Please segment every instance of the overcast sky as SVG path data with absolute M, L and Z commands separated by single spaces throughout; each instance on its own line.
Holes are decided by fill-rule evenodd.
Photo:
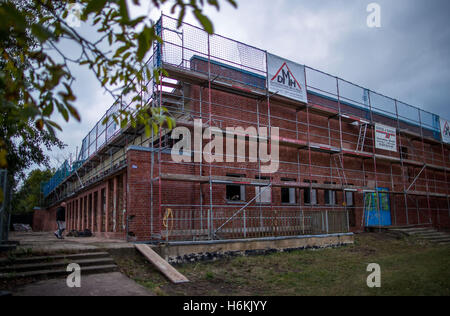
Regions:
M 431 112 L 450 119 L 450 24 L 448 16 L 450 9 L 450 0 L 382 0 L 376 1 L 381 7 L 381 28 L 368 28 L 366 21 L 369 14 L 366 10 L 368 4 L 375 1 L 352 0 L 237 0 L 239 8 L 235 9 L 224 3 L 220 12 L 208 9 L 207 13 L 212 19 L 217 33 L 260 48 L 272 53 L 326 72 Z M 62 123 L 64 130 L 59 136 L 68 146 L 65 150 L 48 152 L 52 159 L 52 166 L 57 167 L 71 153 L 75 155 L 76 146 L 80 147 L 82 140 L 111 105 L 113 100 L 104 93 L 94 77 L 86 68 L 73 66 L 73 70 L 77 79 L 74 86 L 74 91 L 77 96 L 76 106 L 82 117 L 82 123 Z M 148 12 L 151 18 L 157 19 L 160 11 L 145 7 L 132 9 L 134 14 L 143 14 Z M 88 26 L 82 26 L 79 31 L 90 36 L 96 36 Z M 188 14 L 186 21 L 197 24 L 192 16 Z M 162 9 L 169 16 L 170 10 L 167 6 Z M 68 50 L 73 48 L 63 43 Z

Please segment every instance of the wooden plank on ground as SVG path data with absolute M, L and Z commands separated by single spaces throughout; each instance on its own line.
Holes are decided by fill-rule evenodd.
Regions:
M 173 283 L 178 284 L 190 282 L 187 278 L 179 272 L 166 261 L 162 258 L 154 251 L 147 245 L 141 244 L 136 244 L 135 247 L 145 257 Z

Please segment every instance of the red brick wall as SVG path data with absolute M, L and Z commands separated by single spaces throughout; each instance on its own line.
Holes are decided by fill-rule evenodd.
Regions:
M 34 211 L 33 218 L 33 231 L 38 232 L 42 232 L 53 231 L 57 229 L 56 220 L 56 207 L 54 207 L 49 210 L 38 210 Z
M 207 214 L 210 202 L 214 203 L 215 228 L 241 206 L 226 203 L 226 185 L 213 184 L 212 202 L 208 184 L 162 181 L 162 187 L 157 179 L 159 172 L 209 176 L 209 164 L 203 163 L 201 173 L 199 164 L 174 164 L 168 154 L 162 154 L 161 171 L 157 162 L 158 154 L 154 156 L 156 163 L 153 170 L 153 197 L 151 175 L 151 152 L 144 150 L 130 149 L 127 155 L 128 166 L 124 180 L 109 179 L 98 186 L 107 190 L 106 205 L 109 217 L 103 214 L 103 222 L 108 221 L 107 230 L 103 225 L 98 232 L 107 234 L 112 231 L 112 221 L 113 187 L 118 187 L 117 194 L 125 198 L 118 200 L 120 211 L 125 205 L 127 210 L 129 238 L 140 241 L 159 239 L 165 236 L 165 232 L 174 228 L 166 225 L 165 216 L 171 210 L 176 213 L 177 230 L 198 230 L 208 225 Z M 208 122 L 210 107 L 214 124 L 224 130 L 228 127 L 257 127 L 258 120 L 261 127 L 269 125 L 269 106 L 266 100 L 258 100 L 216 90 L 211 91 L 212 104 L 209 104 L 209 89 L 192 86 L 186 96 L 187 106 L 197 115 L 202 112 L 203 121 Z M 359 133 L 359 127 L 343 122 L 341 134 L 339 121 L 313 113 L 309 114 L 310 132 L 309 139 L 307 127 L 308 116 L 305 110 L 297 111 L 272 101 L 270 105 L 270 126 L 280 128 L 280 137 L 295 139 L 337 147 L 341 147 L 355 151 Z M 391 191 L 402 191 L 410 186 L 422 168 L 409 166 L 403 170 L 399 164 L 378 160 L 375 167 L 373 159 L 346 156 L 343 162 L 348 183 L 360 187 L 374 187 L 376 181 L 379 187 L 387 188 Z M 333 157 L 327 153 L 312 152 L 310 157 L 308 151 L 282 146 L 280 150 L 280 160 L 284 162 L 277 173 L 269 176 L 276 182 L 286 178 L 301 182 L 312 180 L 318 183 L 334 182 L 340 184 L 338 173 Z M 397 225 L 427 223 L 431 220 L 439 228 L 449 227 L 448 205 L 445 198 L 408 197 L 406 203 L 408 207 L 408 214 L 406 210 L 404 195 L 390 193 L 392 222 Z M 443 160 L 441 146 L 427 144 L 401 136 L 397 142 L 407 148 L 411 160 L 436 164 Z M 426 169 L 410 190 L 417 191 L 426 191 L 447 194 L 449 184 L 444 172 Z M 258 163 L 215 163 L 211 170 L 213 175 L 241 174 L 247 178 L 257 178 Z M 272 188 L 273 207 L 263 206 L 265 216 L 272 217 L 274 213 L 287 215 L 291 209 L 281 204 L 281 188 Z M 355 206 L 352 231 L 361 231 L 363 227 L 364 194 L 359 192 L 354 195 Z M 318 190 L 318 206 L 313 210 L 324 210 L 343 209 L 344 196 L 342 192 L 337 192 L 337 205 L 325 206 L 324 190 Z M 309 94 L 310 104 L 324 106 L 334 109 L 338 108 L 337 102 Z M 373 130 L 368 128 L 364 151 L 372 154 L 373 142 Z M 49 216 L 38 213 L 36 223 L 37 227 L 51 227 Z M 366 112 L 342 104 L 343 112 L 366 118 Z M 304 202 L 302 189 L 296 189 L 298 208 L 309 209 Z M 246 202 L 255 197 L 255 188 L 249 185 L 246 189 Z M 399 153 L 377 150 L 377 154 L 399 157 Z M 395 121 L 382 117 L 377 117 L 382 123 L 395 126 Z M 124 239 L 126 231 L 119 227 L 117 234 Z M 449 150 L 445 147 L 444 160 L 449 163 Z M 218 72 L 231 70 L 213 66 L 214 71 Z M 117 219 L 118 223 L 124 222 L 119 213 Z M 250 208 L 256 209 L 260 206 L 253 204 Z M 79 195 L 70 201 L 79 201 Z M 209 141 L 203 140 L 203 146 Z M 200 62 L 195 67 L 202 67 Z M 125 186 L 126 192 L 120 191 Z
M 212 120 L 222 128 L 240 126 L 245 127 L 256 126 L 257 118 L 256 111 L 259 106 L 260 126 L 268 126 L 268 104 L 264 101 L 260 101 L 220 91 L 212 91 Z M 279 181 L 283 178 L 292 178 L 299 182 L 309 179 L 317 181 L 318 183 L 335 182 L 339 184 L 337 172 L 330 154 L 311 152 L 311 160 L 314 165 L 309 166 L 309 157 L 307 149 L 300 151 L 301 168 L 297 167 L 297 149 L 282 147 L 280 151 L 281 160 L 292 164 L 282 164 L 278 173 L 271 176 L 274 181 Z M 374 160 L 351 157 L 345 157 L 344 162 L 348 182 L 356 186 L 374 186 L 376 180 L 379 187 L 385 187 L 392 191 L 404 191 L 401 166 L 393 162 L 392 169 L 389 162 L 377 160 L 375 177 Z M 440 227 L 449 221 L 447 207 L 432 196 L 429 210 L 427 197 L 418 197 L 416 202 L 415 197 L 408 197 L 408 224 L 426 224 L 431 220 L 437 225 L 437 209 L 440 209 Z M 297 138 L 295 119 L 296 114 L 298 118 L 299 139 L 308 140 L 305 128 L 305 124 L 307 120 L 305 110 L 298 113 L 274 102 L 271 105 L 271 126 L 280 127 L 280 137 Z M 196 205 L 200 203 L 200 185 L 193 183 L 162 182 L 162 204 Z M 310 141 L 340 147 L 339 122 L 316 114 L 310 114 L 311 134 Z M 431 192 L 447 193 L 447 186 L 439 185 L 439 181 L 445 181 L 444 172 L 428 170 L 420 176 L 412 190 L 426 191 L 427 182 Z M 212 170 L 213 175 L 241 174 L 248 178 L 254 178 L 259 174 L 254 170 L 240 170 L 244 168 L 257 170 L 257 164 L 247 163 L 216 163 Z M 403 195 L 390 194 L 392 222 L 398 225 L 406 225 L 406 209 Z M 198 166 L 187 166 L 170 164 L 170 156 L 163 154 L 163 173 L 200 174 Z M 342 126 L 343 130 L 343 146 L 355 150 L 358 138 L 359 128 L 344 122 Z M 355 225 L 351 231 L 359 231 L 363 229 L 362 223 L 364 202 L 363 193 L 355 193 Z M 212 196 L 214 205 L 225 205 L 226 185 L 213 185 L 213 192 Z M 192 111 L 200 112 L 200 88 L 194 86 L 191 90 Z M 205 121 L 207 121 L 209 108 L 208 97 L 208 89 L 202 89 L 202 109 Z M 281 202 L 281 188 L 274 188 L 272 192 L 273 204 L 278 210 L 283 209 Z M 408 167 L 409 172 L 405 184 L 407 188 L 420 171 L 421 167 Z M 422 142 L 409 140 L 405 137 L 401 137 L 405 146 L 413 150 L 422 146 Z M 210 198 L 208 185 L 203 185 L 203 208 L 207 209 L 210 202 Z M 371 154 L 373 145 L 372 130 L 368 129 L 365 150 Z M 318 190 L 318 209 L 334 209 L 325 205 L 323 190 Z M 248 186 L 246 190 L 246 200 L 250 201 L 255 195 L 255 188 Z M 344 198 L 342 192 L 338 192 L 336 209 L 341 208 Z M 394 153 L 376 149 L 377 154 L 399 157 L 399 153 Z M 298 189 L 297 194 L 301 201 L 301 207 L 305 209 L 302 190 Z M 208 165 L 204 163 L 202 175 L 209 175 Z M 332 102 L 312 95 L 312 101 Z M 420 161 L 427 158 L 422 153 L 414 158 Z M 216 214 L 220 216 L 222 207 L 215 207 Z M 181 207 L 188 218 L 189 207 Z M 184 224 L 198 227 L 199 223 L 193 224 L 186 220 Z M 433 145 L 432 150 L 437 155 L 440 149 Z M 328 127 L 335 129 L 329 135 Z M 239 106 L 239 111 L 231 108 Z M 162 215 L 167 211 L 163 208 Z M 208 142 L 204 141 L 203 146 Z

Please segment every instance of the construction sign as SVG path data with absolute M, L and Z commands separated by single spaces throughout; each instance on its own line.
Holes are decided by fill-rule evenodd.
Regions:
M 305 80 L 305 71 L 304 66 L 281 58 L 277 56 L 267 53 L 268 73 L 268 88 L 270 92 L 302 102 L 307 103 L 307 96 Z
M 449 121 L 446 120 L 441 118 L 440 121 L 441 129 L 442 141 L 448 144 L 450 144 L 450 125 Z
M 376 148 L 379 149 L 397 152 L 397 140 L 396 129 L 391 127 L 379 124 L 375 124 L 375 128 L 376 132 L 375 134 L 376 142 Z

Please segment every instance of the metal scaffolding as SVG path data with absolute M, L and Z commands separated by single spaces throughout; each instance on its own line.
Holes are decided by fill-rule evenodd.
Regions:
M 347 232 L 361 224 L 367 227 L 371 216 L 378 216 L 379 222 L 372 226 L 381 227 L 381 214 L 388 204 L 392 206 L 394 225 L 425 224 L 449 225 L 441 222 L 441 216 L 448 219 L 450 211 L 448 172 L 449 148 L 441 140 L 438 116 L 328 74 L 306 66 L 304 75 L 309 97 L 308 104 L 290 100 L 268 91 L 267 52 L 216 34 L 210 35 L 198 27 L 185 23 L 178 29 L 176 19 L 163 15 L 157 26 L 164 43 L 155 45 L 148 65 L 152 68 L 161 66 L 169 73 L 157 85 L 150 78 L 143 84 L 150 88 L 145 100 L 148 107 L 166 107 L 177 120 L 177 125 L 194 129 L 194 119 L 203 121 L 203 130 L 209 127 L 225 128 L 240 126 L 279 127 L 280 136 L 277 140 L 281 149 L 288 152 L 295 151 L 294 159 L 279 160 L 280 168 L 276 175 L 262 177 L 260 156 L 256 163 L 234 164 L 230 163 L 216 164 L 204 161 L 175 163 L 170 156 L 169 131 L 163 129 L 149 138 L 142 138 L 143 128 L 128 126 L 122 129 L 96 126 L 83 143 L 81 154 L 83 164 L 51 190 L 62 198 L 102 179 L 107 174 L 125 166 L 126 148 L 130 144 L 148 146 L 151 152 L 151 172 L 150 229 L 153 240 L 186 240 L 227 239 L 335 233 Z M 375 145 L 375 127 L 377 123 L 395 127 L 398 141 L 398 152 L 389 152 L 377 149 Z M 240 187 L 241 193 L 254 187 L 256 196 L 240 201 L 225 201 L 218 203 L 223 198 L 216 193 L 225 186 Z M 179 203 L 164 193 L 171 189 L 174 196 L 178 185 L 188 185 L 192 192 L 192 203 Z M 295 196 L 294 203 L 274 203 L 274 190 L 286 190 Z M 318 205 L 317 190 L 324 191 L 328 198 L 328 205 Z M 136 107 L 131 100 L 126 101 L 121 98 L 114 109 Z M 329 157 L 329 164 L 322 164 L 315 160 L 318 155 Z M 173 166 L 181 168 L 186 173 L 173 173 Z M 219 94 L 227 95 L 225 99 L 213 98 Z M 310 203 L 302 203 L 301 192 Z M 243 100 L 251 106 L 244 107 L 239 104 Z M 268 134 L 269 150 L 273 140 Z M 338 192 L 340 196 L 341 206 L 336 202 Z M 58 192 L 67 183 L 69 188 Z M 202 154 L 194 149 L 193 155 Z M 291 114 L 286 116 L 280 109 Z M 363 214 L 357 219 L 354 214 Z M 73 181 L 77 176 L 81 181 Z
M 159 148 L 158 174 L 159 192 L 164 182 L 186 182 L 199 183 L 201 205 L 181 205 L 166 203 L 159 205 L 159 217 L 168 210 L 173 221 L 178 224 L 165 225 L 173 230 L 178 226 L 178 233 L 166 231 L 165 238 L 186 238 L 182 233 L 193 234 L 187 238 L 199 239 L 264 237 L 289 234 L 289 227 L 293 227 L 291 234 L 305 233 L 304 227 L 299 231 L 293 220 L 300 218 L 303 225 L 306 219 L 305 212 L 311 212 L 326 217 L 329 211 L 340 211 L 345 215 L 346 227 L 340 231 L 349 231 L 348 206 L 329 205 L 324 207 L 311 205 L 276 206 L 296 215 L 277 215 L 281 211 L 274 210 L 273 197 L 267 205 L 255 204 L 263 189 L 254 198 L 240 206 L 217 204 L 212 203 L 215 184 L 230 185 L 260 186 L 265 189 L 277 187 L 287 187 L 300 189 L 341 191 L 344 199 L 347 193 L 359 192 L 365 194 L 364 201 L 371 199 L 379 213 L 383 208 L 382 202 L 387 195 L 392 202 L 395 222 L 397 218 L 396 196 L 405 196 L 405 224 L 411 224 L 408 199 L 412 199 L 419 205 L 419 197 L 424 196 L 427 200 L 427 220 L 421 223 L 421 214 L 417 213 L 416 224 L 427 224 L 432 222 L 432 212 L 450 211 L 447 176 L 448 153 L 440 139 L 437 116 L 306 66 L 305 73 L 308 93 L 333 102 L 322 103 L 318 101 L 291 105 L 295 111 L 295 136 L 280 138 L 280 145 L 298 149 L 296 182 L 275 182 L 272 177 L 262 183 L 249 178 L 234 179 L 217 175 L 225 170 L 260 173 L 260 168 L 238 168 L 234 166 L 220 166 L 208 163 L 206 177 L 202 173 L 202 162 L 198 163 L 200 172 L 198 176 L 190 174 L 162 174 L 161 164 L 170 164 L 171 160 L 164 160 L 163 147 Z M 248 80 L 253 76 L 268 79 L 265 53 L 259 49 L 216 35 L 209 35 L 194 26 L 184 23 L 180 32 L 171 17 L 163 16 L 162 33 L 164 44 L 161 48 L 162 65 L 168 72 L 171 85 L 164 87 L 164 78 L 160 86 L 160 92 L 176 86 L 200 87 L 200 100 L 183 96 L 182 105 L 194 102 L 200 103 L 199 111 L 190 111 L 190 116 L 200 118 L 209 126 L 223 128 L 233 120 L 235 126 L 259 126 L 263 119 L 267 127 L 278 126 L 285 134 L 293 134 L 294 130 L 282 127 L 294 122 L 271 113 L 271 101 L 281 99 L 270 94 L 265 85 L 257 80 Z M 399 148 L 405 148 L 401 143 L 402 137 L 421 141 L 421 148 L 415 148 L 406 158 L 400 149 L 400 154 L 382 153 L 375 147 L 375 123 L 381 123 L 396 127 L 400 144 Z M 251 98 L 256 104 L 256 121 L 248 121 L 219 114 L 217 106 L 230 112 L 244 110 L 235 105 L 223 104 L 214 104 L 211 98 L 214 90 Z M 272 225 L 262 225 L 262 229 L 248 229 L 248 218 L 261 220 L 261 216 L 247 214 L 258 211 L 261 215 L 261 208 L 267 209 Z M 319 166 L 312 160 L 313 152 L 329 153 L 330 157 L 330 167 Z M 373 170 L 353 170 L 345 166 L 346 158 L 361 158 L 363 167 L 369 169 L 369 160 Z M 301 176 L 311 179 L 324 178 L 322 169 L 328 169 L 330 174 L 323 183 L 301 183 Z M 312 114 L 328 118 L 327 128 L 311 122 Z M 175 113 L 181 109 L 172 105 L 160 93 L 159 106 L 165 106 Z M 430 198 L 446 199 L 446 207 L 432 209 Z M 404 170 L 409 167 L 419 170 L 410 184 L 406 179 Z M 198 220 L 200 227 L 195 237 L 194 230 L 180 228 Z M 429 179 L 429 171 L 443 172 L 445 179 Z M 355 125 L 358 132 L 353 135 L 343 128 L 344 124 Z M 285 221 L 283 228 L 288 231 L 282 233 L 272 224 L 279 220 Z M 438 145 L 443 152 L 428 151 L 424 144 Z M 207 94 L 207 113 L 201 106 L 203 89 Z M 376 170 L 382 163 L 389 163 L 389 172 Z M 182 208 L 199 208 L 199 216 L 194 217 L 186 215 L 196 211 Z M 308 157 L 307 164 L 300 163 L 300 153 L 306 153 Z M 216 233 L 228 226 L 228 233 L 221 237 Z M 207 191 L 209 203 L 204 204 L 202 191 Z M 260 105 L 265 103 L 267 107 L 264 115 L 260 113 Z M 325 83 L 332 80 L 336 83 L 333 90 Z M 294 177 L 294 173 L 283 171 L 280 167 L 282 175 Z M 299 121 L 299 113 L 307 113 L 303 121 Z M 362 211 L 364 220 L 368 213 L 364 204 Z M 357 138 L 353 146 L 348 146 L 351 138 Z M 366 182 L 366 176 L 375 182 L 371 185 Z M 207 222 L 207 229 L 203 230 L 203 217 Z M 288 161 L 279 161 L 283 165 L 293 165 Z M 362 178 L 364 183 L 358 186 L 348 183 L 359 183 Z M 354 95 L 363 95 L 362 100 L 358 100 Z M 400 165 L 400 174 L 393 172 Z M 337 121 L 338 129 L 331 127 Z M 238 54 L 233 54 L 232 49 L 238 50 Z M 207 207 L 207 215 L 202 211 Z M 383 187 L 389 188 L 387 194 Z M 164 200 L 160 195 L 158 201 Z M 398 183 L 404 187 L 399 189 Z

